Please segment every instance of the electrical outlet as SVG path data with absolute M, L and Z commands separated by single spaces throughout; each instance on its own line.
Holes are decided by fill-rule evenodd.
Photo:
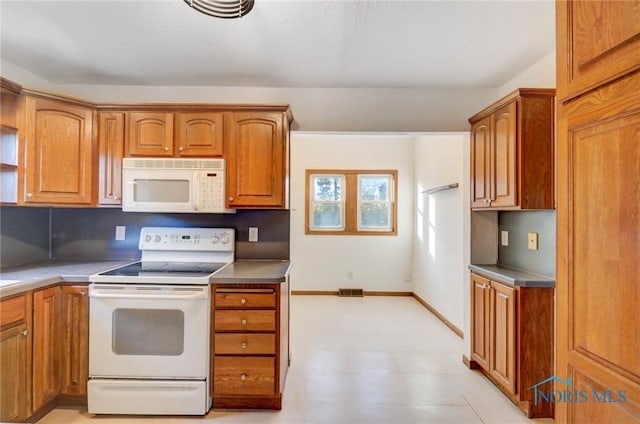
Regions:
M 531 250 L 538 250 L 538 233 L 533 232 L 529 232 L 528 235 L 528 249 Z
M 121 241 L 125 240 L 126 236 L 126 226 L 116 226 L 115 233 L 115 240 L 117 241 Z
M 508 246 L 508 231 L 501 231 L 501 245 L 504 246 Z
M 248 241 L 251 242 L 257 242 L 258 240 L 258 227 L 249 227 L 249 232 Z

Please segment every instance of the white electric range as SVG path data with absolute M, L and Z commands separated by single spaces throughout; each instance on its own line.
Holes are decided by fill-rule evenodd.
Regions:
M 211 406 L 209 391 L 210 301 L 210 277 L 234 261 L 235 234 L 233 229 L 203 228 L 143 227 L 140 234 L 141 261 L 90 276 L 89 296 L 90 300 L 88 412 L 94 414 L 191 415 L 205 415 Z

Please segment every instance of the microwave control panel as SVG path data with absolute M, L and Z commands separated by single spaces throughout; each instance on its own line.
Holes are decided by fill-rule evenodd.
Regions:
M 219 172 L 205 172 L 199 177 L 198 196 L 198 203 L 197 207 L 199 212 L 223 212 L 223 208 L 225 204 L 225 180 L 223 172 L 217 171 Z

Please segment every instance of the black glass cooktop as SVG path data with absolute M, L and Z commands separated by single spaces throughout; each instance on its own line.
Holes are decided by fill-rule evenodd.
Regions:
M 138 262 L 98 274 L 104 276 L 156 276 L 185 277 L 206 277 L 226 265 L 226 263 L 199 263 L 177 262 Z

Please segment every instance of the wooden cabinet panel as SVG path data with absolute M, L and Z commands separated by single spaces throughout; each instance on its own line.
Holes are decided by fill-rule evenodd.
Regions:
M 186 157 L 191 156 L 207 157 L 222 156 L 223 152 L 223 139 L 224 135 L 223 116 L 222 112 L 200 112 L 196 113 L 176 113 L 176 136 L 175 143 L 177 147 L 177 155 Z
M 491 307 L 490 330 L 491 349 L 490 358 L 490 374 L 512 393 L 516 394 L 515 379 L 515 351 L 516 347 L 515 334 L 515 298 L 516 294 L 515 290 L 502 284 L 491 282 Z
M 35 412 L 56 398 L 60 389 L 60 319 L 61 297 L 60 286 L 36 291 L 33 294 L 33 363 L 32 380 L 33 400 L 31 412 Z
M 99 204 L 108 205 L 117 205 L 121 204 L 122 188 L 122 160 L 124 156 L 124 112 L 100 112 L 98 115 L 98 136 L 99 158 L 99 168 L 98 183 L 99 189 L 98 200 Z
M 227 129 L 227 146 L 225 155 L 227 160 L 227 185 L 228 207 L 243 207 L 284 208 L 286 203 L 285 174 L 288 169 L 288 122 L 284 113 L 274 112 L 237 112 L 229 114 Z
M 638 271 L 640 264 L 640 220 L 638 211 L 640 178 L 640 56 L 640 1 L 615 2 L 594 0 L 590 2 L 558 2 L 556 10 L 557 27 L 558 89 L 559 96 L 557 157 L 558 161 L 557 254 L 557 335 L 556 376 L 571 378 L 575 389 L 626 394 L 623 402 L 617 397 L 608 402 L 557 403 L 557 422 L 577 423 L 586 421 L 640 423 L 640 345 L 634 342 L 640 333 L 640 297 Z M 556 384 L 556 390 L 563 390 L 564 386 Z
M 558 97 L 563 100 L 567 100 L 592 88 L 604 84 L 640 68 L 640 2 L 634 1 L 557 1 L 556 13 L 558 26 L 557 38 Z
M 89 323 L 88 308 L 89 310 L 88 285 L 63 285 L 61 289 L 62 293 L 62 336 L 61 359 L 61 394 L 86 396 L 87 392 L 89 348 L 88 350 Z
M 4 299 L 0 303 L 0 422 L 15 422 L 24 420 L 31 414 L 31 345 L 31 297 L 23 294 L 9 299 Z
M 275 308 L 276 304 L 276 300 L 275 293 L 235 292 L 221 292 L 215 291 L 215 303 L 217 308 Z
M 221 354 L 250 355 L 254 354 L 269 355 L 276 355 L 276 339 L 275 334 L 225 333 L 216 333 L 214 342 L 216 354 Z
M 20 114 L 24 130 L 21 134 L 26 153 L 26 160 L 24 172 L 24 203 L 92 204 L 93 164 L 93 113 L 91 109 L 56 101 L 26 96 L 21 101 Z
M 127 112 L 127 156 L 163 156 L 170 157 L 174 155 L 173 144 L 173 113 L 157 112 Z
M 491 188 L 491 207 L 509 207 L 517 205 L 516 196 L 516 179 L 517 175 L 516 162 L 516 101 L 510 103 L 498 110 L 493 115 L 493 136 L 491 160 L 492 160 L 491 169 L 493 173 Z
M 471 133 L 472 153 L 471 166 L 472 184 L 471 188 L 472 202 L 472 207 L 485 207 L 491 202 L 491 178 L 490 174 L 491 166 L 491 158 L 490 160 L 492 135 L 491 126 L 491 117 L 489 116 L 472 125 Z
M 471 207 L 477 210 L 486 208 L 500 210 L 535 209 L 553 209 L 554 202 L 554 89 L 518 89 L 469 119 L 471 126 Z
M 490 280 L 471 273 L 471 306 L 472 350 L 472 359 L 476 361 L 481 367 L 488 371 L 489 369 L 490 340 L 489 336 L 490 308 L 490 298 L 489 296 L 491 284 Z
M 214 327 L 215 331 L 276 331 L 276 310 L 218 310 L 215 314 Z
M 216 395 L 242 395 L 246 396 L 261 395 L 273 395 L 275 388 L 275 357 L 253 357 L 231 356 L 226 357 L 216 356 L 214 362 L 214 369 L 213 386 L 214 400 Z

